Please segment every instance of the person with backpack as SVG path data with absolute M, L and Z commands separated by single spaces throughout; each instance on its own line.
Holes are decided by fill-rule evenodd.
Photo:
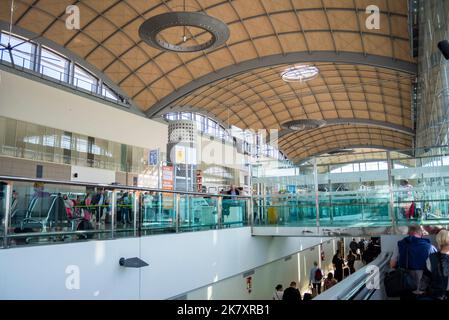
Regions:
M 430 255 L 437 252 L 436 248 L 431 244 L 430 240 L 423 237 L 423 233 L 421 227 L 418 225 L 411 225 L 408 229 L 408 236 L 398 242 L 397 246 L 395 246 L 392 257 L 390 261 L 390 268 L 394 269 L 399 268 L 404 269 L 409 271 L 411 277 L 416 285 L 415 284 L 416 289 L 411 292 L 405 292 L 399 297 L 406 300 L 410 299 L 414 300 L 419 295 L 423 293 L 420 286 L 423 273 L 426 268 L 426 262 Z
M 322 270 L 318 267 L 318 264 L 315 260 L 314 265 L 310 271 L 309 284 L 316 293 L 316 295 L 322 294 L 321 293 L 321 283 L 323 276 Z
M 449 300 L 449 232 L 446 230 L 442 230 L 436 235 L 436 240 L 439 250 L 438 252 L 430 254 L 426 264 L 427 264 L 427 268 L 430 272 L 430 282 L 427 296 L 433 300 Z

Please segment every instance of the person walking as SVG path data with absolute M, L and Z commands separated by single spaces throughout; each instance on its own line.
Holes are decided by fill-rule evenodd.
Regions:
M 310 271 L 309 276 L 309 286 L 312 287 L 312 296 L 315 296 L 321 294 L 321 283 L 323 276 L 322 270 L 319 267 L 317 262 L 315 261 L 313 266 Z
M 328 273 L 327 277 L 324 282 L 324 290 L 327 290 L 336 284 L 337 284 L 337 282 L 333 276 L 332 272 Z
M 355 264 L 356 257 L 353 252 L 354 251 L 350 250 L 347 256 L 347 264 L 349 268 L 350 274 L 352 274 L 356 271 L 354 266 Z
M 284 294 L 283 290 L 283 286 L 280 284 L 278 284 L 275 288 L 275 290 L 272 297 L 272 300 L 283 300 L 283 294 Z
M 332 260 L 333 265 L 334 269 L 334 275 L 335 279 L 339 282 L 342 281 L 343 277 L 343 270 L 344 262 L 341 256 L 340 251 L 338 249 Z
M 357 253 L 358 245 L 355 239 L 356 238 L 353 238 L 349 245 L 350 250 L 355 254 Z
M 284 290 L 283 296 L 283 300 L 286 301 L 290 301 L 297 302 L 302 300 L 301 297 L 300 291 L 296 288 L 296 282 L 292 281 L 290 284 L 290 287 Z

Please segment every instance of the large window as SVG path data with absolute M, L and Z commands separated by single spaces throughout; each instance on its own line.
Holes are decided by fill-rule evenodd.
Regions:
M 123 97 L 112 89 L 111 86 L 102 83 L 99 90 L 99 77 L 94 76 L 94 73 L 76 64 L 74 65 L 70 60 L 54 50 L 43 46 L 39 48 L 36 43 L 28 39 L 1 31 L 0 34 L 0 43 L 5 47 L 10 43 L 14 48 L 11 53 L 7 50 L 0 50 L 0 62 L 4 62 L 11 64 L 20 69 L 27 69 L 33 72 L 37 69 L 37 71 L 48 79 L 53 79 L 59 82 L 85 90 L 94 95 L 100 95 L 115 102 L 128 103 Z M 73 84 L 70 82 L 73 77 Z M 39 69 L 34 67 L 39 65 Z
M 74 84 L 76 87 L 81 88 L 90 92 L 97 93 L 98 79 L 95 77 L 90 73 L 77 65 L 75 65 L 75 73 Z
M 111 89 L 106 85 L 103 84 L 102 91 L 102 95 L 107 98 L 112 100 L 116 101 L 120 100 L 119 96 Z
M 44 75 L 55 79 L 60 81 L 67 82 L 69 77 L 68 72 L 69 74 L 69 60 L 45 48 L 42 48 L 41 53 L 40 68 L 40 72 Z
M 1 60 L 11 63 L 15 63 L 16 67 L 30 69 L 34 69 L 34 58 L 36 51 L 36 45 L 24 39 L 3 33 L 0 33 L 0 42 L 3 46 L 7 46 L 9 42 L 14 48 L 11 53 L 7 50 L 0 51 L 0 56 Z

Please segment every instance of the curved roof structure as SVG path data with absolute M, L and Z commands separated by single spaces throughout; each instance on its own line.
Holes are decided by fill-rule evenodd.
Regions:
M 339 146 L 363 145 L 390 148 L 412 148 L 414 120 L 411 111 L 412 85 L 416 71 L 415 60 L 410 56 L 407 0 L 186 0 L 188 11 L 202 12 L 224 21 L 230 29 L 230 37 L 225 45 L 210 51 L 179 53 L 160 51 L 149 46 L 139 38 L 138 28 L 147 19 L 161 13 L 183 10 L 181 2 L 166 0 L 17 0 L 13 22 L 15 26 L 31 31 L 64 47 L 96 67 L 116 83 L 150 117 L 157 117 L 173 108 L 193 107 L 198 111 L 213 115 L 226 124 L 253 129 L 280 129 L 282 124 L 288 121 L 302 119 L 322 119 L 335 121 L 332 125 L 309 132 L 291 133 L 282 137 L 279 143 L 280 149 L 292 159 L 298 159 Z M 313 64 L 321 70 L 318 78 L 302 84 L 283 82 L 279 74 L 288 66 L 299 63 Z M 74 4 L 79 7 L 81 16 L 81 30 L 70 30 L 65 27 L 66 7 Z M 367 29 L 365 22 L 368 16 L 365 8 L 374 4 L 380 8 L 380 29 Z M 0 21 L 8 22 L 10 1 L 3 0 L 0 4 Z M 329 137 L 334 129 L 339 141 L 327 146 L 317 137 Z M 206 36 L 199 29 L 187 39 L 193 44 Z M 178 35 L 167 33 L 165 37 L 177 42 Z M 339 119 L 345 119 L 345 124 L 334 124 Z M 305 136 L 310 136 L 310 142 L 304 142 Z

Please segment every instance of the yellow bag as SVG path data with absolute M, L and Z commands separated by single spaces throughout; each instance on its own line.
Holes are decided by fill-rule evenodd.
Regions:
M 277 208 L 273 207 L 269 207 L 267 211 L 268 217 L 268 223 L 271 224 L 276 224 L 277 222 Z

